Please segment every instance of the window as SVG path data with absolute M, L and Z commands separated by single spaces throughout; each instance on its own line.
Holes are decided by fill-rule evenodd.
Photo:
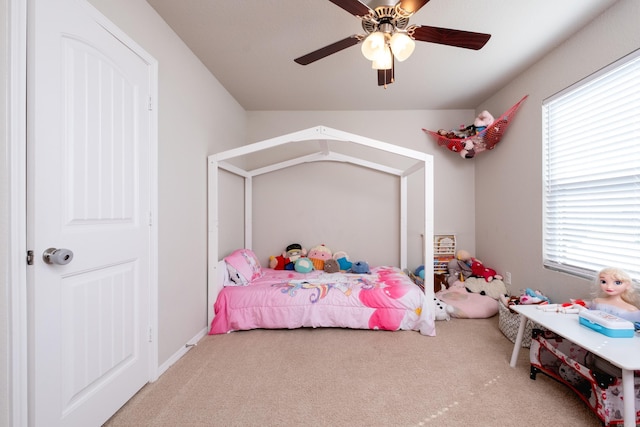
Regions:
M 603 267 L 612 266 L 624 269 L 636 280 L 640 279 L 640 51 L 636 51 L 606 68 L 544 101 L 542 106 L 544 163 L 543 180 L 543 258 L 545 267 L 591 279 Z

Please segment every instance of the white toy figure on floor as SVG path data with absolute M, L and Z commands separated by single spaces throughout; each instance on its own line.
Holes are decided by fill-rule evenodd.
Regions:
M 624 271 L 618 268 L 608 267 L 599 272 L 596 282 L 598 285 L 593 301 L 587 305 L 589 309 L 600 310 L 627 320 L 634 322 L 640 322 L 640 291 L 637 284 L 632 281 L 630 276 Z
M 451 318 L 450 314 L 451 310 L 447 304 L 436 297 L 434 297 L 435 305 L 436 309 L 435 316 L 435 320 L 450 320 Z

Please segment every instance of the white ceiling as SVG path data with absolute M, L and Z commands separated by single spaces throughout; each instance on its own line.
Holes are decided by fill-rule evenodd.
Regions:
M 377 85 L 377 75 L 356 45 L 305 66 L 295 63 L 293 59 L 355 34 L 364 34 L 360 20 L 327 0 L 147 0 L 238 102 L 247 110 L 366 110 L 453 109 L 475 108 L 484 100 L 613 4 L 615 0 L 431 0 L 410 19 L 410 24 L 426 25 L 492 34 L 490 41 L 478 51 L 417 41 L 413 56 L 401 63 L 396 62 L 395 82 L 385 89 Z

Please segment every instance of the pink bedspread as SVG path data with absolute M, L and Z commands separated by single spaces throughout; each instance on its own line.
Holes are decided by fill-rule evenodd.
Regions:
M 260 328 L 272 329 L 310 327 L 339 327 L 357 329 L 402 330 L 417 330 L 426 335 L 435 335 L 434 316 L 422 290 L 411 281 L 400 269 L 393 267 L 376 267 L 368 274 L 326 273 L 322 271 L 314 271 L 306 274 L 285 270 L 264 269 L 264 276 L 246 286 L 227 286 L 222 289 L 214 306 L 215 314 L 209 334 L 216 334 Z

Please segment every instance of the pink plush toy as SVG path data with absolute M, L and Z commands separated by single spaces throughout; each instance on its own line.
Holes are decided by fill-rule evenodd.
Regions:
M 324 264 L 326 260 L 332 259 L 332 251 L 323 244 L 314 247 L 309 250 L 307 257 L 312 261 L 315 270 L 324 270 Z

